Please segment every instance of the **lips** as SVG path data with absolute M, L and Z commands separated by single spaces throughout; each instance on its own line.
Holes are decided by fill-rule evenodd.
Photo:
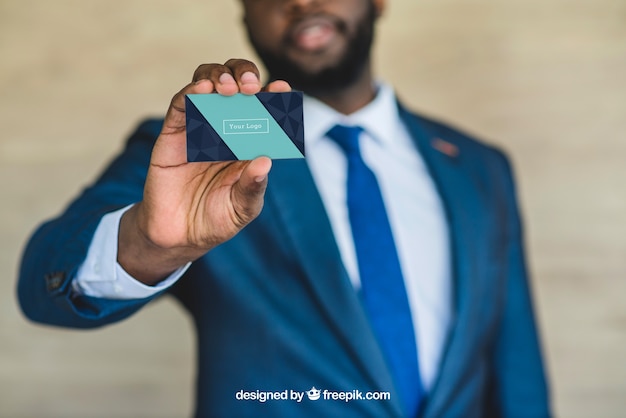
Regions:
M 311 52 L 322 50 L 330 45 L 335 39 L 339 32 L 338 26 L 334 19 L 327 17 L 321 17 L 317 16 L 304 19 L 295 24 L 290 33 L 290 40 L 293 46 L 304 51 Z

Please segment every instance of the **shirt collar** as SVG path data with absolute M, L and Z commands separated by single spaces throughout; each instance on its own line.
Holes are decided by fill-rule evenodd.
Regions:
M 376 97 L 368 105 L 349 115 L 343 115 L 315 98 L 304 95 L 305 133 L 305 141 L 311 143 L 318 141 L 323 138 L 332 127 L 337 124 L 342 124 L 350 126 L 361 126 L 373 139 L 384 143 L 393 140 L 393 133 L 400 120 L 395 95 L 391 86 L 384 83 L 378 83 Z

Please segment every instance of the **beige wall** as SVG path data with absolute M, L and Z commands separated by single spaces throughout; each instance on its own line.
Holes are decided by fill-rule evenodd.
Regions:
M 395 84 L 401 97 L 414 108 L 464 128 L 508 150 L 516 164 L 538 309 L 557 410 L 562 417 L 619 417 L 626 413 L 626 75 L 626 0 L 398 0 L 392 2 L 381 26 L 377 51 L 379 75 Z M 170 300 L 159 301 L 125 323 L 88 333 L 51 329 L 27 323 L 20 315 L 13 296 L 18 256 L 28 234 L 40 220 L 56 212 L 105 165 L 141 116 L 163 113 L 172 95 L 187 82 L 198 63 L 250 55 L 239 27 L 236 1 L 146 0 L 0 0 L 0 232 L 0 417 L 91 417 L 186 416 L 190 410 L 193 382 L 193 335 L 187 317 Z

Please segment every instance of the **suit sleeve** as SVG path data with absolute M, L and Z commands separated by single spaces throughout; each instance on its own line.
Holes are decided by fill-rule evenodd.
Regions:
M 123 300 L 112 300 L 79 295 L 71 291 L 71 282 L 85 258 L 95 230 L 104 215 L 141 200 L 152 148 L 163 122 L 159 120 L 152 120 L 142 123 L 126 144 L 124 151 L 113 161 L 94 184 L 89 187 L 58 217 L 41 225 L 29 240 L 22 256 L 17 287 L 17 294 L 22 311 L 29 319 L 46 324 L 78 328 L 88 328 L 100 326 L 123 319 L 138 310 L 157 295 L 143 299 Z
M 506 232 L 506 248 L 507 266 L 505 271 L 506 283 L 506 298 L 503 316 L 495 340 L 492 366 L 494 383 L 493 398 L 490 403 L 495 417 L 515 417 L 542 418 L 551 416 L 547 381 L 541 353 L 541 345 L 532 304 L 532 297 L 523 248 L 523 234 L 511 167 L 505 156 L 500 154 L 502 182 L 505 206 Z

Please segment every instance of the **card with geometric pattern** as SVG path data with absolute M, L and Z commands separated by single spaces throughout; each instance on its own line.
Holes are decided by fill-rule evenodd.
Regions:
M 302 92 L 292 91 L 284 93 L 272 93 L 264 92 L 253 95 L 236 94 L 232 96 L 224 96 L 217 94 L 188 94 L 185 99 L 186 110 L 187 158 L 189 162 L 237 160 L 250 160 L 262 155 L 273 159 L 304 158 L 305 154 L 304 143 L 303 102 Z

